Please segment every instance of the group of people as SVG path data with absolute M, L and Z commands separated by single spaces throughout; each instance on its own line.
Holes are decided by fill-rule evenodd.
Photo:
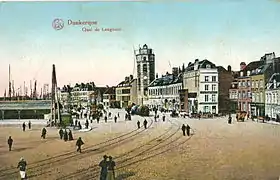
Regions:
M 183 136 L 186 136 L 187 133 L 187 136 L 190 136 L 190 131 L 191 129 L 189 125 L 187 123 L 187 127 L 185 124 L 183 124 L 181 130 L 182 128 Z
M 99 164 L 100 168 L 101 166 L 100 180 L 115 180 L 115 169 L 116 163 L 114 162 L 112 157 L 110 156 L 105 155 L 104 154 L 103 159 Z
M 147 125 L 148 123 L 146 119 L 143 121 L 143 125 L 145 129 L 147 129 Z M 138 129 L 140 129 L 141 125 L 140 121 L 138 119 L 137 124 Z
M 26 125 L 25 122 L 23 122 L 22 127 L 23 131 L 27 130 L 26 129 Z M 28 128 L 31 129 L 31 121 L 29 121 L 28 124 Z
M 69 130 L 68 133 L 66 129 L 64 130 L 61 128 L 59 131 L 59 133 L 60 139 L 64 139 L 65 142 L 69 140 L 70 141 L 74 140 L 72 132 L 69 128 Z

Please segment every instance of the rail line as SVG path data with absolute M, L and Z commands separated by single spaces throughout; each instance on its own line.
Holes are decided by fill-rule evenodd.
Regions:
M 164 137 L 164 139 L 157 144 L 158 146 L 161 142 L 162 144 L 164 141 L 169 139 L 176 134 L 177 130 L 174 134 L 173 132 L 172 134 L 167 136 L 167 132 L 168 134 L 173 128 L 173 126 L 170 126 L 165 132 L 158 136 L 150 140 L 144 144 L 141 145 L 134 148 L 129 151 L 123 153 L 119 155 L 114 158 L 115 160 L 127 156 L 127 155 L 132 153 L 146 146 L 155 141 L 157 142 L 157 140 Z M 83 175 L 90 171 L 90 172 L 94 171 L 94 172 L 99 170 L 99 168 L 98 164 L 96 164 L 87 168 L 81 169 L 75 172 L 69 174 L 65 176 L 57 178 L 57 180 L 67 180 L 71 178 L 76 178 L 78 176 Z M 148 150 L 152 148 L 150 146 L 149 148 L 145 150 Z M 166 136 L 168 137 L 165 137 Z
M 165 144 L 164 142 L 156 144 L 153 146 L 133 156 L 126 158 L 123 160 L 117 162 L 118 165 L 122 165 L 115 170 L 123 169 L 121 168 L 127 167 L 140 162 L 147 160 L 156 156 L 167 152 L 187 142 L 192 136 L 189 137 L 189 138 L 182 142 L 170 148 L 168 148 L 164 150 L 161 149 L 163 149 L 168 145 L 169 145 L 173 144 L 181 139 L 182 139 L 182 135 L 174 140 L 172 140 L 169 142 Z M 83 180 L 97 178 L 99 175 L 98 169 L 89 174 L 85 174 L 79 179 Z M 180 126 L 179 126 L 176 132 L 175 133 L 179 131 L 180 130 Z M 157 152 L 158 150 L 163 150 L 161 151 Z M 136 158 L 139 157 L 140 159 Z M 166 140 L 165 141 L 166 143 Z M 160 145 L 162 146 L 159 146 Z M 157 147 L 158 146 L 160 147 Z M 158 148 L 155 148 L 156 147 Z M 156 153 L 153 153 L 154 152 Z M 147 155 L 149 156 L 146 156 Z
M 79 159 L 90 154 L 101 153 L 96 150 L 105 149 L 114 145 L 119 145 L 120 143 L 124 143 L 128 140 L 132 138 L 145 131 L 147 129 L 143 129 L 139 131 L 138 130 L 140 129 L 136 129 L 129 132 L 116 137 L 85 148 L 84 147 L 84 151 L 82 154 L 78 154 L 74 151 L 69 152 L 65 153 L 49 158 L 39 161 L 31 163 L 30 164 L 28 170 L 32 170 L 31 171 L 29 178 L 36 177 L 37 177 L 44 174 L 44 172 L 42 173 L 33 173 L 34 170 L 39 170 L 36 168 L 47 169 L 46 165 L 47 166 L 64 163 L 68 160 Z M 10 178 L 12 178 L 9 176 L 17 175 L 18 171 L 15 167 L 4 171 L 6 172 L 2 174 L 3 170 L 0 174 L 0 179 L 5 178 L 5 179 Z M 154 122 L 152 119 L 148 127 L 149 128 L 150 128 Z M 116 142 L 111 142 L 114 141 L 117 140 Z

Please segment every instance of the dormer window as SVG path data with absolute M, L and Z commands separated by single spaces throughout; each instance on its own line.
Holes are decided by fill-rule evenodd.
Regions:
M 248 77 L 251 73 L 251 71 L 247 71 L 247 72 Z
M 208 63 L 206 66 L 206 69 L 210 69 L 211 67 L 210 63 L 209 65 Z
M 143 57 L 143 61 L 146 61 L 146 57 Z

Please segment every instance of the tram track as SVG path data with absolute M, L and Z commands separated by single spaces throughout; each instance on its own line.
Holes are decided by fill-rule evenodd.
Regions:
M 115 170 L 117 171 L 130 166 L 134 164 L 136 164 L 154 157 L 168 152 L 169 151 L 187 142 L 192 136 L 191 136 L 183 141 L 181 142 L 175 143 L 184 137 L 181 135 L 178 137 L 177 137 L 173 140 L 166 141 L 171 138 L 167 138 L 161 143 L 154 144 L 153 146 L 147 149 L 143 150 L 136 154 L 129 157 L 127 157 L 122 160 L 116 161 L 117 166 L 120 166 Z M 98 169 L 93 172 L 92 172 L 85 174 L 78 179 L 79 180 L 87 180 L 95 179 L 99 176 L 99 172 Z M 181 125 L 177 124 L 178 127 L 174 134 L 175 134 L 180 130 L 180 126 Z M 171 145 L 173 147 L 167 147 Z M 118 158 L 114 158 L 115 160 Z M 176 144 L 176 145 L 173 144 L 177 143 Z
M 98 154 L 100 150 L 104 150 L 108 148 L 112 148 L 121 144 L 125 143 L 129 140 L 134 139 L 136 136 L 150 128 L 154 122 L 152 119 L 149 124 L 147 129 L 136 129 L 129 132 L 108 140 L 89 146 L 83 149 L 83 153 L 79 154 L 76 153 L 78 152 L 73 151 L 65 153 L 38 161 L 33 162 L 28 165 L 28 171 L 29 179 L 32 178 L 40 176 L 49 172 L 47 171 L 50 167 L 50 166 L 63 164 L 69 161 L 77 160 L 86 157 L 90 155 Z M 0 173 L 0 179 L 9 179 L 13 178 L 10 176 L 15 176 L 18 174 L 18 170 L 15 167 L 4 170 L 3 169 Z
M 136 147 L 117 156 L 114 157 L 115 161 L 116 160 L 123 158 L 129 154 L 136 152 L 147 146 L 150 146 L 145 150 L 148 150 L 156 146 L 154 144 L 153 147 L 150 147 L 151 143 L 156 142 L 158 142 L 159 138 L 163 140 L 156 144 L 157 145 L 169 139 L 175 135 L 177 131 L 174 133 L 173 131 L 171 135 L 168 135 L 168 134 L 173 128 L 173 126 L 172 126 L 170 127 L 160 135 L 139 146 Z M 56 179 L 58 180 L 62 180 L 75 179 L 80 176 L 83 176 L 89 172 L 98 172 L 99 170 L 99 168 L 98 163 L 87 168 L 85 168 L 78 170 L 77 171 L 64 176 Z

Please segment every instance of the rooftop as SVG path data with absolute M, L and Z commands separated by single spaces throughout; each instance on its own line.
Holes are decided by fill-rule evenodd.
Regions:
M 208 65 L 210 65 L 210 68 L 214 68 L 216 67 L 215 64 L 206 59 L 201 61 L 200 62 L 197 58 L 194 63 L 189 63 L 186 69 L 187 71 L 191 71 L 194 70 L 194 67 L 197 62 L 198 64 L 198 69 L 202 69 L 203 67 L 203 69 L 208 68 Z
M 160 78 L 158 78 L 151 82 L 152 83 L 148 86 L 151 87 L 160 86 L 164 86 L 173 84 L 182 83 L 183 79 L 182 78 L 182 73 L 177 76 L 173 75 L 174 74 L 169 74 L 164 76 Z

